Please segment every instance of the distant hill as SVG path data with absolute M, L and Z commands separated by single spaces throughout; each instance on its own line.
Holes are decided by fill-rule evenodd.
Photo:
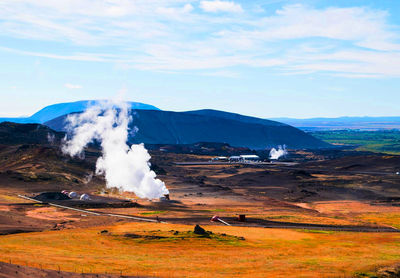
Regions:
M 336 118 L 315 118 L 305 119 L 283 118 L 275 118 L 271 119 L 288 124 L 299 128 L 303 130 L 311 131 L 324 130 L 333 130 L 354 129 L 367 130 L 390 129 L 400 129 L 400 117 L 340 117 Z
M 89 104 L 96 102 L 96 100 L 85 100 L 83 101 L 72 102 L 66 103 L 61 103 L 48 106 L 45 107 L 36 113 L 29 117 L 23 118 L 0 118 L 0 122 L 30 123 L 43 123 L 50 120 L 60 116 L 75 112 L 81 112 L 85 110 Z M 132 109 L 140 109 L 159 110 L 157 107 L 150 105 L 137 102 L 129 102 Z
M 58 191 L 65 188 L 69 188 L 74 184 L 80 184 L 82 187 L 87 181 L 87 177 L 95 168 L 95 164 L 100 152 L 93 147 L 85 152 L 85 160 L 69 157 L 62 154 L 60 147 L 61 140 L 65 135 L 64 133 L 55 131 L 46 126 L 39 124 L 21 124 L 17 123 L 3 122 L 0 126 L 0 178 L 6 177 L 25 182 L 51 182 L 50 187 Z M 30 191 L 36 190 L 34 186 L 28 185 Z M 95 181 L 102 178 L 94 177 Z M 16 185 L 10 183 L 11 187 Z
M 6 145 L 25 144 L 50 144 L 59 142 L 63 138 L 65 134 L 60 132 L 55 131 L 46 126 L 39 124 L 21 124 L 8 122 L 0 123 L 0 144 Z
M 132 143 L 159 144 L 191 144 L 199 142 L 215 142 L 226 143 L 236 147 L 247 147 L 253 149 L 261 149 L 274 147 L 285 144 L 288 148 L 299 149 L 305 148 L 314 149 L 331 147 L 331 145 L 316 138 L 294 127 L 274 121 L 245 116 L 233 113 L 211 110 L 204 110 L 184 112 L 175 112 L 155 110 L 135 110 L 132 114 L 133 121 L 130 126 L 132 130 L 136 126 L 138 131 L 128 139 Z M 65 130 L 65 121 L 66 115 L 48 121 L 44 123 L 54 130 L 61 131 Z

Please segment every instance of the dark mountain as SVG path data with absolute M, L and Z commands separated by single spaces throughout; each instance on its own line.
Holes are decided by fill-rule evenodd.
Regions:
M 243 116 L 238 114 L 212 110 L 206 110 L 183 112 L 176 112 L 149 110 L 135 110 L 131 112 L 133 120 L 131 124 L 131 129 L 138 128 L 137 132 L 128 139 L 132 143 L 159 144 L 191 144 L 199 142 L 214 142 L 227 143 L 234 147 L 247 147 L 253 149 L 261 149 L 274 147 L 285 144 L 288 148 L 299 149 L 306 148 L 313 149 L 330 147 L 331 145 L 313 137 L 296 128 L 278 122 Z M 51 128 L 58 131 L 65 131 L 64 127 L 66 115 L 65 115 L 44 123 Z
M 204 109 L 202 110 L 189 111 L 185 113 L 214 117 L 226 119 L 239 121 L 241 122 L 255 124 L 260 124 L 270 126 L 287 126 L 287 124 L 282 123 L 278 121 L 270 120 L 259 118 L 241 115 L 239 114 L 226 112 L 217 110 L 208 109 Z
M 75 112 L 81 112 L 85 110 L 91 103 L 97 102 L 97 100 L 85 100 L 81 101 L 66 103 L 61 103 L 48 106 L 42 109 L 36 113 L 29 117 L 23 118 L 0 118 L 0 122 L 4 122 L 27 123 L 43 123 L 50 120 L 60 116 Z M 132 109 L 139 109 L 160 110 L 154 106 L 137 102 L 129 102 Z
M 39 124 L 21 124 L 8 122 L 0 123 L 0 144 L 8 145 L 11 144 L 51 144 L 59 142 L 64 136 L 64 132 L 57 132 L 53 130 L 46 126 Z

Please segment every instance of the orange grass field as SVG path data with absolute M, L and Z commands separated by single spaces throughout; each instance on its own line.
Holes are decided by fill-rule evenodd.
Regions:
M 193 226 L 145 223 L 123 223 L 114 226 L 8 235 L 0 237 L 0 260 L 25 265 L 66 271 L 127 274 L 134 275 L 143 275 L 163 277 L 245 277 L 350 277 L 357 274 L 374 272 L 378 267 L 393 264 L 400 260 L 400 233 L 362 233 L 311 231 L 219 226 L 203 226 L 214 234 L 211 238 L 203 238 L 186 231 L 193 231 Z M 123 236 L 127 233 L 139 235 L 136 239 Z M 106 229 L 109 233 L 99 233 Z M 244 241 L 238 237 L 245 237 Z

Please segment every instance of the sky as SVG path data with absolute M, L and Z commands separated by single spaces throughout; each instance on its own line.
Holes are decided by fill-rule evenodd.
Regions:
M 299 118 L 353 116 L 400 116 L 400 1 L 392 0 L 281 1 L 277 0 L 232 1 L 214 0 L 204 1 L 158 0 L 0 0 L 0 116 L 27 116 L 50 104 L 82 100 L 112 98 L 123 89 L 127 100 L 152 104 L 163 110 L 184 111 L 209 108 L 265 118 L 286 117 Z

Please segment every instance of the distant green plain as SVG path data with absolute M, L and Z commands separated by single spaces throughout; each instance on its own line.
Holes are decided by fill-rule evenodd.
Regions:
M 363 151 L 367 151 L 384 153 L 391 154 L 396 154 L 400 155 L 400 130 L 387 130 L 369 131 L 347 130 L 336 130 L 332 131 L 320 131 L 310 132 L 313 136 L 329 143 L 333 144 L 354 146 L 356 150 Z

